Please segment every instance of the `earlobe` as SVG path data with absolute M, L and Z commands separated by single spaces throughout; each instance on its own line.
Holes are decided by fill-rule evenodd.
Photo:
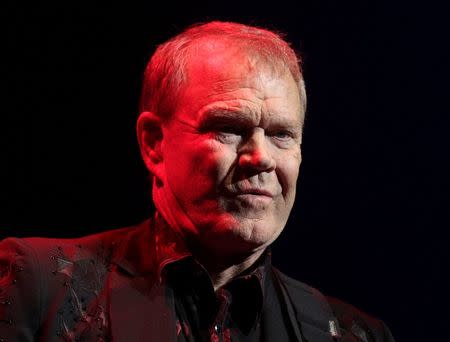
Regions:
M 147 168 L 153 176 L 160 180 L 162 180 L 161 170 L 163 159 L 161 148 L 161 144 L 163 137 L 161 123 L 161 119 L 152 112 L 142 112 L 139 116 L 136 127 L 137 131 L 137 136 L 140 147 L 141 154 L 144 162 Z

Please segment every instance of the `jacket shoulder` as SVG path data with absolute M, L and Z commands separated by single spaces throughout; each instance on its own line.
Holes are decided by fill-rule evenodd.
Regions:
M 339 325 L 339 329 L 342 336 L 351 336 L 359 338 L 359 341 L 370 342 L 395 342 L 388 327 L 381 320 L 377 319 L 349 304 L 333 297 L 323 295 L 320 291 L 304 283 L 294 279 L 277 270 L 276 270 L 288 293 L 289 293 L 294 306 L 297 310 L 297 314 L 301 320 L 311 321 L 317 325 L 321 324 L 323 329 L 330 328 L 323 325 L 331 314 L 336 319 Z
M 374 341 L 380 341 L 393 342 L 394 340 L 389 328 L 384 323 L 384 322 L 367 314 L 354 306 L 334 297 L 327 296 L 326 298 L 328 302 L 339 322 L 341 329 L 346 332 L 351 333 L 359 337 L 366 338 L 367 341 L 371 341 L 370 338 Z
M 89 310 L 89 314 L 99 315 L 104 313 L 101 294 L 104 289 L 113 260 L 122 243 L 128 239 L 138 227 L 144 226 L 145 222 L 140 225 L 112 230 L 72 239 L 42 238 L 38 237 L 22 238 L 7 238 L 0 242 L 0 339 L 28 341 L 34 341 L 34 336 L 39 332 L 45 341 L 50 336 L 55 336 L 56 332 L 60 334 L 70 333 L 69 328 L 77 322 L 72 319 L 75 312 L 80 317 Z
M 109 262 L 114 253 L 121 241 L 125 240 L 128 235 L 133 231 L 133 227 L 126 227 L 102 232 L 75 238 L 57 238 L 35 237 L 27 237 L 23 238 L 9 237 L 0 242 L 0 248 L 2 256 L 5 260 L 11 260 L 19 256 L 28 260 L 28 264 L 41 270 L 60 271 L 65 262 L 70 262 L 77 263 L 83 260 L 90 260 L 95 259 L 104 263 Z
M 110 266 L 113 259 L 123 242 L 140 226 L 144 224 L 111 230 L 75 238 L 53 238 L 35 237 L 17 238 L 13 237 L 7 238 L 0 242 L 0 248 L 3 260 L 12 260 L 20 256 L 23 260 L 27 261 L 28 269 L 33 268 L 47 284 L 46 289 L 53 283 L 53 275 L 58 274 L 64 274 L 68 277 L 72 277 L 88 268 L 93 268 L 87 264 L 92 264 L 96 270 L 105 273 Z

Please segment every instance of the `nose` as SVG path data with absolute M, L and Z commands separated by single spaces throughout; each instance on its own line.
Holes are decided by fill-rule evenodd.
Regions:
M 276 165 L 275 159 L 274 159 L 266 140 L 265 134 L 263 129 L 257 127 L 247 138 L 241 146 L 239 150 L 239 156 L 238 163 L 241 168 L 253 169 L 262 172 L 269 172 L 275 169 Z

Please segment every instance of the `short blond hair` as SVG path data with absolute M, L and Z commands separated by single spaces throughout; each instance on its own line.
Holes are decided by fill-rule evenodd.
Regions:
M 202 39 L 209 38 L 223 39 L 231 42 L 233 46 L 241 49 L 249 56 L 259 61 L 277 71 L 289 70 L 298 87 L 303 108 L 306 109 L 306 94 L 301 65 L 301 58 L 284 38 L 282 34 L 257 27 L 231 22 L 212 21 L 208 23 L 195 24 L 158 47 L 146 67 L 141 94 L 140 111 L 150 111 L 164 119 L 170 118 L 178 91 L 187 80 L 186 66 L 191 57 L 192 47 Z

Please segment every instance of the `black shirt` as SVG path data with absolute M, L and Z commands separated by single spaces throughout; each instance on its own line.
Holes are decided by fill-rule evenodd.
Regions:
M 178 342 L 190 341 L 271 341 L 275 338 L 280 341 L 286 341 L 290 340 L 289 324 L 285 317 L 271 272 L 271 262 L 270 251 L 266 251 L 258 261 L 249 269 L 215 292 L 210 278 L 206 270 L 191 256 L 185 257 L 166 266 L 167 281 L 173 292 L 176 316 L 177 320 L 176 326 Z

